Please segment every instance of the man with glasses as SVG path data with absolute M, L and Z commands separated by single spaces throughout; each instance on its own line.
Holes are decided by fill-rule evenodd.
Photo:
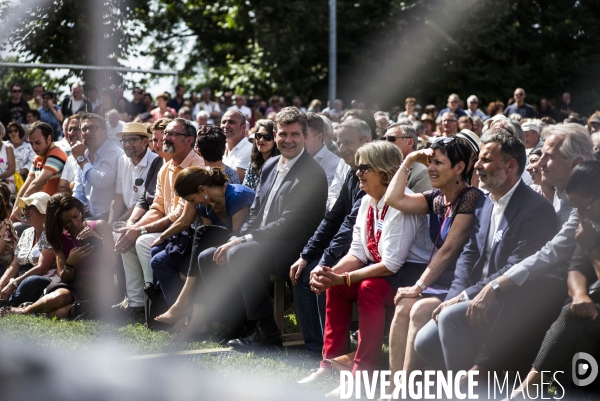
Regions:
M 144 301 L 144 288 L 147 283 L 153 283 L 153 273 L 150 265 L 152 244 L 183 212 L 185 201 L 175 194 L 174 184 L 178 174 L 184 169 L 191 166 L 205 167 L 204 160 L 193 150 L 196 139 L 196 131 L 190 121 L 180 118 L 176 118 L 166 126 L 163 132 L 163 151 L 171 155 L 171 159 L 163 165 L 157 176 L 155 197 L 148 211 L 140 216 L 138 221 L 134 224 L 130 219 L 127 227 L 117 230 L 119 236 L 115 245 L 115 251 L 122 254 L 126 281 L 126 299 L 118 306 L 127 313 L 143 311 Z M 137 207 L 133 212 L 137 218 L 141 208 Z M 163 250 L 167 243 L 159 244 Z
M 25 116 L 30 109 L 26 101 L 22 97 L 23 91 L 21 86 L 14 84 L 11 89 L 11 99 L 1 106 L 0 112 L 1 118 L 0 120 L 4 126 L 7 126 L 9 122 L 17 122 L 22 124 L 26 124 Z
M 460 117 L 468 115 L 460 106 L 461 101 L 460 98 L 457 94 L 451 94 L 448 99 L 447 107 L 443 109 L 439 112 L 438 116 L 443 116 L 444 113 L 449 112 L 454 113 L 456 121 Z M 439 122 L 440 117 L 438 117 L 437 123 L 441 123 Z
M 54 133 L 51 126 L 43 122 L 38 121 L 30 125 L 26 132 L 28 140 L 37 156 L 34 160 L 32 170 L 17 195 L 17 199 L 14 204 L 11 220 L 15 222 L 21 221 L 18 205 L 18 199 L 24 197 L 29 196 L 37 192 L 44 192 L 51 196 L 57 192 L 57 188 L 60 176 L 63 170 L 67 157 L 66 153 L 54 144 L 52 140 Z
M 63 170 L 60 179 L 56 192 L 68 194 L 70 197 L 74 191 L 76 173 L 79 168 L 77 161 L 71 153 L 67 159 Z M 67 118 L 65 132 L 65 136 L 63 140 L 66 140 L 70 147 L 74 146 L 78 143 L 83 143 L 83 139 L 80 128 L 81 114 L 75 114 Z M 83 189 L 79 189 L 80 192 L 83 192 Z
M 89 218 L 107 220 L 111 203 L 115 195 L 115 188 L 118 160 L 123 154 L 123 150 L 108 139 L 106 121 L 100 115 L 87 113 L 82 115 L 80 125 L 83 142 L 77 142 L 71 149 L 71 153 L 76 160 L 78 165 L 76 175 L 74 196 L 87 205 L 86 210 Z
M 308 124 L 308 133 L 305 144 L 305 148 L 317 163 L 322 167 L 326 174 L 328 183 L 328 187 L 332 183 L 340 158 L 327 149 L 327 148 L 324 144 L 324 136 L 325 124 L 322 118 L 316 113 L 308 112 L 310 113 L 306 113 Z
M 447 137 L 454 135 L 458 132 L 458 124 L 457 117 L 453 112 L 448 111 L 441 114 L 441 128 L 442 136 Z
M 225 132 L 227 145 L 224 156 L 223 162 L 238 173 L 240 182 L 243 182 L 245 174 L 250 162 L 250 156 L 252 149 L 252 143 L 247 140 L 246 133 L 246 117 L 240 110 L 228 110 L 223 116 L 221 120 L 221 129 Z
M 122 132 L 115 134 L 120 141 L 125 153 L 118 161 L 115 197 L 111 206 L 109 218 L 109 223 L 116 221 L 126 221 L 130 216 L 135 206 L 139 196 L 144 191 L 144 183 L 147 177 L 149 169 L 153 161 L 158 155 L 149 149 L 149 140 L 151 140 L 151 136 L 144 124 L 131 122 L 123 124 Z
M 535 110 L 531 105 L 525 103 L 526 94 L 523 88 L 517 88 L 514 92 L 514 98 L 515 102 L 511 105 L 507 106 L 504 111 L 504 115 L 508 117 L 512 114 L 516 113 L 520 115 L 524 118 L 535 118 L 536 115 Z
M 133 96 L 133 100 L 127 106 L 127 111 L 133 120 L 139 115 L 147 112 L 147 108 L 143 101 L 144 91 L 139 87 L 134 87 L 132 91 Z
M 79 83 L 74 83 L 71 87 L 71 95 L 64 98 L 61 105 L 61 110 L 64 118 L 68 118 L 72 115 L 79 113 L 89 113 L 93 112 L 93 108 L 92 104 L 89 100 L 84 97 L 83 92 L 83 86 Z
M 479 101 L 477 97 L 478 96 L 472 95 L 468 97 L 467 102 L 467 109 L 465 109 L 465 111 L 466 115 L 472 118 L 478 116 L 476 117 L 480 117 L 482 121 L 484 121 L 489 118 L 489 117 L 478 108 L 479 104 Z
M 395 123 L 388 127 L 383 139 L 390 142 L 398 148 L 399 148 L 405 158 L 411 153 L 417 150 L 418 140 L 418 136 L 416 130 L 412 124 L 408 123 Z M 420 163 L 414 163 L 411 171 L 408 177 L 407 183 L 407 187 L 416 193 L 422 193 L 432 189 L 427 167 Z

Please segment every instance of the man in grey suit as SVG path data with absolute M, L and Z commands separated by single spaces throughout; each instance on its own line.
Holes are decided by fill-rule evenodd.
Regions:
M 564 191 L 570 173 L 577 164 L 593 157 L 593 145 L 586 128 L 578 124 L 569 123 L 549 127 L 545 132 L 546 138 L 539 164 L 543 183 L 556 188 L 553 205 L 556 212 L 558 223 L 558 233 L 534 254 L 513 266 L 496 279 L 499 286 L 499 294 L 488 285 L 471 302 L 476 325 L 485 319 L 485 312 L 499 295 L 504 299 L 503 309 L 488 337 L 479 351 L 472 369 L 485 373 L 486 370 L 529 370 L 542 342 L 545 333 L 556 319 L 567 296 L 566 280 L 569 263 L 576 246 L 575 235 L 579 222 L 576 211 L 569 204 Z
M 474 165 L 483 187 L 489 191 L 489 195 L 481 198 L 476 208 L 469 240 L 457 262 L 454 281 L 446 299 L 433 313 L 436 317 L 420 330 L 415 341 L 415 350 L 425 361 L 437 368 L 456 371 L 470 368 L 481 344 L 490 329 L 487 318 L 474 325 L 474 319 L 484 312 L 490 315 L 491 322 L 500 310 L 501 302 L 496 301 L 486 310 L 473 315 L 470 301 L 477 297 L 479 293 L 488 287 L 495 291 L 499 290 L 496 279 L 514 265 L 532 254 L 554 235 L 556 228 L 556 216 L 551 204 L 547 200 L 527 186 L 520 178 L 525 166 L 525 149 L 523 143 L 502 128 L 493 128 L 482 137 L 479 161 Z

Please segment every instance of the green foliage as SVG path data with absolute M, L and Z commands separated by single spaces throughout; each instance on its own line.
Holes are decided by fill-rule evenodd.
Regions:
M 99 1 L 58 0 L 23 3 L 5 1 L 0 4 L 0 20 L 7 31 L 0 50 L 7 50 L 19 54 L 20 61 L 29 62 L 109 66 L 119 66 L 119 60 L 132 56 L 130 49 L 137 39 L 135 32 L 139 28 L 147 7 L 148 0 L 105 0 Z M 121 74 L 113 71 L 73 71 L 69 73 L 99 86 L 122 83 Z

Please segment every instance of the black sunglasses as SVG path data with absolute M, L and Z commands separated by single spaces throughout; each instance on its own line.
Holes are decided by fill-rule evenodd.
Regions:
M 255 133 L 255 139 L 258 140 L 264 139 L 266 141 L 272 141 L 274 140 L 274 136 L 271 134 L 265 134 Z
M 369 164 L 363 163 L 364 164 L 359 164 L 356 168 L 357 172 L 361 173 L 362 174 L 366 173 L 366 172 L 372 168 Z
M 399 139 L 405 139 L 412 138 L 409 136 L 404 136 L 398 137 L 391 135 L 387 135 L 383 137 L 383 139 L 389 142 L 394 142 Z

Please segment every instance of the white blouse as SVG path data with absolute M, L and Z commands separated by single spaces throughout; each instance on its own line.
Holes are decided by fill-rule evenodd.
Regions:
M 405 262 L 422 263 L 427 263 L 433 245 L 429 237 L 429 231 L 427 215 L 416 215 L 403 213 L 396 209 L 389 207 L 384 219 L 378 249 L 382 258 L 381 262 L 392 272 L 396 273 Z M 368 249 L 367 228 L 367 219 L 369 206 L 374 207 L 375 221 L 373 225 L 374 235 L 376 235 L 377 227 L 381 213 L 385 205 L 383 198 L 377 203 L 371 196 L 365 195 L 362 199 L 353 232 L 353 239 L 349 253 L 366 264 L 374 263 L 373 257 Z M 413 193 L 408 187 L 405 193 Z

